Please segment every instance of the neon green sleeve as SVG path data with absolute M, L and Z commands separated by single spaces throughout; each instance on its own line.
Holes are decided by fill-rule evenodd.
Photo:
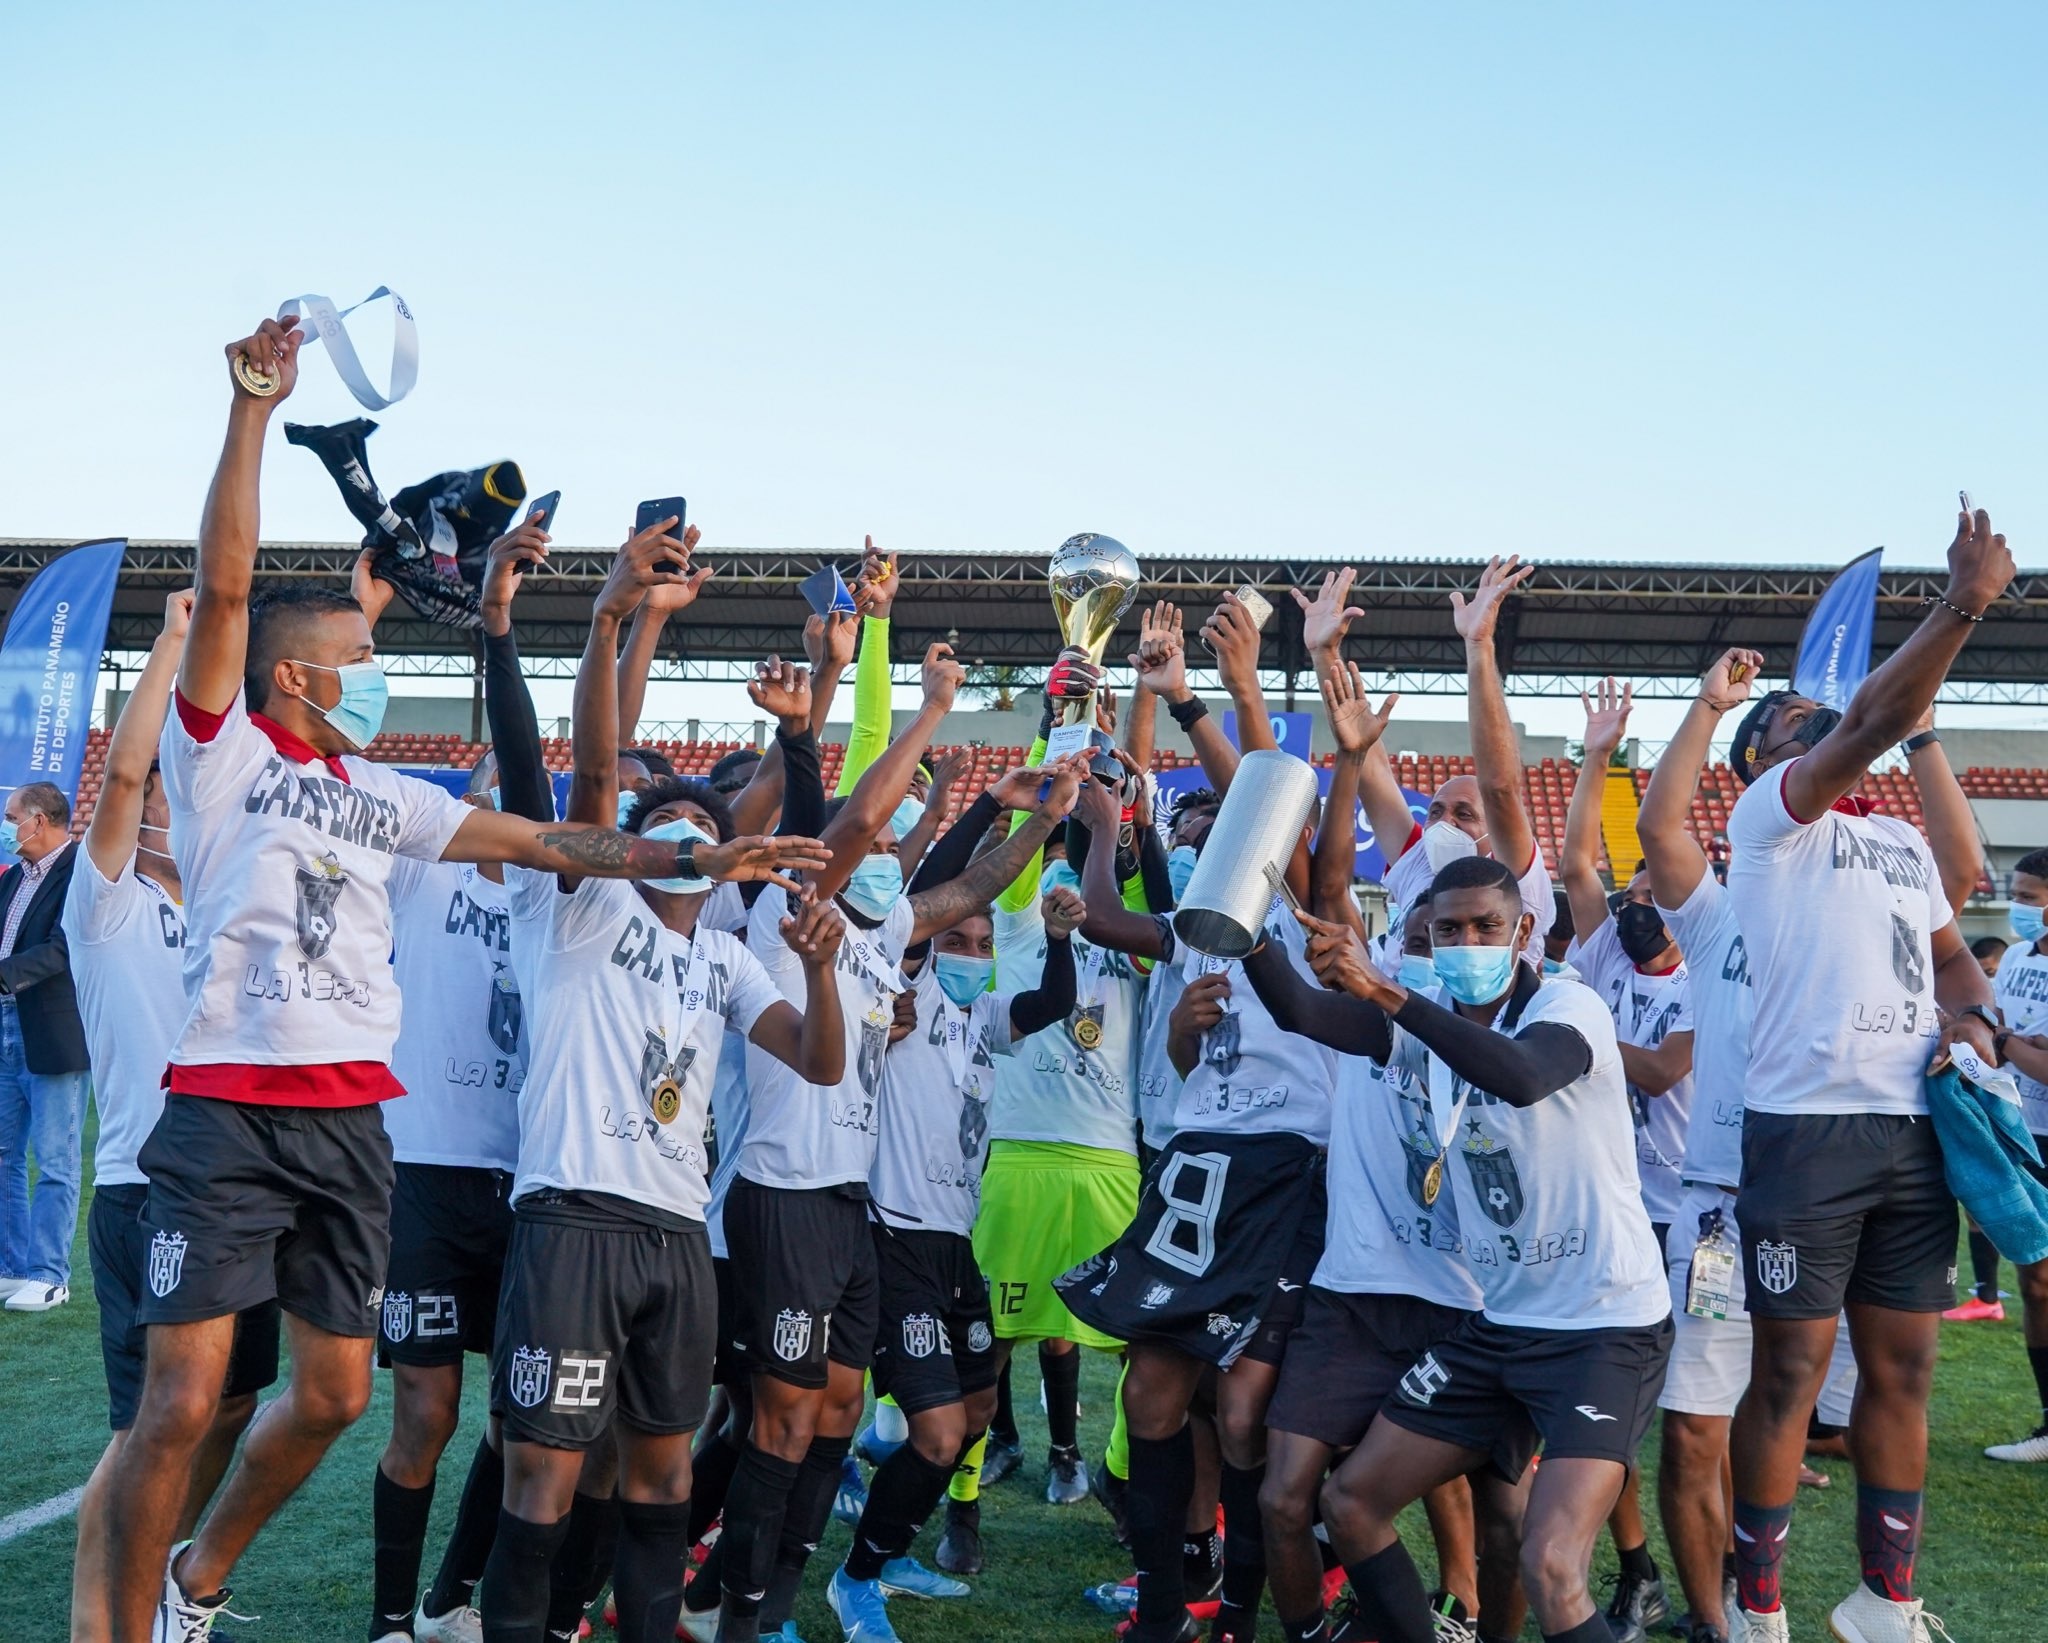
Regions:
M 1041 847 L 1032 857 L 1010 886 L 999 895 L 996 903 L 1001 911 L 1012 913 L 1019 912 L 1030 906 L 1037 896 L 1043 865 L 1043 851 Z M 1032 744 L 1026 763 L 1034 768 L 1043 764 L 1046 750 L 1046 738 L 1040 735 Z M 1025 821 L 1026 812 L 1012 812 L 1009 830 L 1013 832 Z
M 852 724 L 835 795 L 849 795 L 863 773 L 889 747 L 892 715 L 889 648 L 889 619 L 865 617 L 857 656 Z

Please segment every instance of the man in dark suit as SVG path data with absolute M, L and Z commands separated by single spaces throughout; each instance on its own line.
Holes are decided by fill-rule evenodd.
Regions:
M 76 855 L 69 833 L 70 807 L 61 790 L 49 783 L 32 783 L 12 790 L 0 821 L 0 847 L 19 859 L 0 876 L 0 1292 L 8 1312 L 45 1312 L 69 1300 L 70 1261 L 80 1197 L 83 1110 L 90 1063 L 69 969 L 67 942 L 59 923 Z M 31 1205 L 28 1182 L 28 1155 L 34 1152 L 40 1177 Z

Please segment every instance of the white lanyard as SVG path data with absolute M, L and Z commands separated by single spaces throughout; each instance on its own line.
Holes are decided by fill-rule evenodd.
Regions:
M 308 341 L 324 341 L 337 372 L 358 402 L 372 411 L 381 411 L 403 399 L 416 384 L 418 363 L 417 329 L 410 309 L 399 295 L 381 284 L 373 293 L 345 310 L 337 311 L 331 299 L 319 294 L 306 294 L 281 304 L 276 317 L 281 321 L 293 313 L 299 316 L 298 328 Z M 381 395 L 371 384 L 353 346 L 344 322 L 349 315 L 371 302 L 388 295 L 393 307 L 393 342 L 389 392 Z
M 952 1004 L 941 989 L 938 994 L 938 1006 L 943 1027 L 943 1047 L 955 1092 L 961 1091 L 965 1085 L 968 1051 L 967 1038 L 972 1016 L 971 1007 L 964 1010 Z

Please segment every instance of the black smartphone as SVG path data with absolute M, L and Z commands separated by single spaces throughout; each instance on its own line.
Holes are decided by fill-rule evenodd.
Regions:
M 529 503 L 522 523 L 532 523 L 538 515 L 542 528 L 551 536 L 554 532 L 557 511 L 561 494 L 558 489 L 535 498 Z
M 669 533 L 680 540 L 684 533 L 686 522 L 686 499 L 680 496 L 641 501 L 636 511 L 635 534 L 643 532 L 666 518 L 673 517 L 676 522 Z M 670 567 L 661 573 L 673 579 L 687 574 L 687 566 L 685 562 L 672 560 L 667 562 Z

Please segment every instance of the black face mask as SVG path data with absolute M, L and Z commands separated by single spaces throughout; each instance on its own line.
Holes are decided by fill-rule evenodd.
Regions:
M 1662 917 L 1653 906 L 1632 902 L 1623 905 L 1615 915 L 1616 934 L 1621 946 L 1631 962 L 1639 965 L 1649 962 L 1663 952 L 1670 942 Z
M 1809 750 L 1815 746 L 1842 721 L 1843 714 L 1837 710 L 1821 705 L 1796 727 L 1789 732 L 1784 745 L 1797 745 Z

